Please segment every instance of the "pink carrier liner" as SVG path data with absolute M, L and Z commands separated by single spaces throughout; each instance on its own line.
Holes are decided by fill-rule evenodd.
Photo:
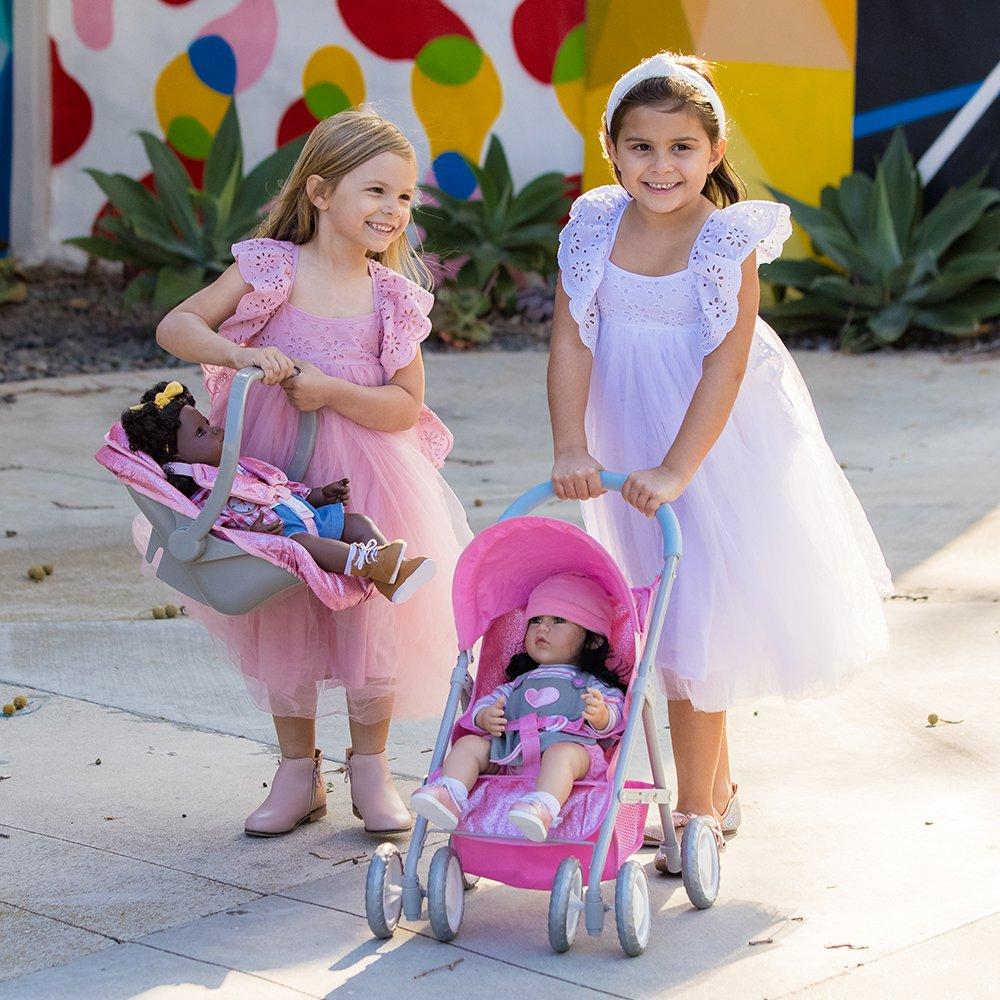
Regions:
M 630 588 L 620 568 L 600 543 L 570 522 L 526 514 L 555 496 L 550 483 L 543 483 L 518 498 L 497 522 L 472 540 L 458 560 L 453 585 L 453 603 L 460 650 L 426 781 L 436 778 L 450 744 L 471 731 L 468 707 L 506 680 L 505 669 L 513 655 L 524 651 L 525 609 L 531 590 L 554 573 L 575 572 L 595 580 L 610 596 L 614 610 L 608 666 L 627 684 L 622 739 L 600 742 L 609 766 L 602 779 L 577 781 L 545 843 L 531 843 L 506 819 L 511 806 L 534 787 L 534 773 L 482 775 L 469 793 L 469 808 L 431 862 L 424 889 L 417 869 L 429 827 L 425 818 L 417 817 L 405 862 L 394 844 L 381 844 L 370 863 L 366 888 L 366 912 L 371 929 L 378 937 L 390 937 L 402 915 L 412 921 L 422 918 L 425 898 L 433 932 L 441 941 L 453 939 L 460 925 L 466 890 L 482 876 L 519 888 L 550 890 L 549 941 L 557 952 L 571 946 L 581 914 L 590 935 L 602 932 L 606 910 L 614 909 L 621 945 L 628 955 L 640 955 L 648 941 L 652 915 L 645 871 L 632 857 L 641 848 L 648 805 L 658 805 L 665 838 L 661 845 L 670 873 L 683 875 L 690 900 L 701 909 L 711 905 L 719 889 L 718 845 L 701 816 L 692 819 L 679 846 L 675 835 L 653 708 L 652 661 L 661 635 L 681 547 L 679 523 L 667 504 L 656 513 L 663 540 L 663 570 L 647 587 Z M 654 782 L 627 780 L 630 756 L 642 729 Z M 626 477 L 605 471 L 601 481 L 606 488 L 620 491 Z M 615 906 L 605 905 L 601 882 L 615 879 Z M 475 678 L 470 674 L 474 648 L 481 641 Z

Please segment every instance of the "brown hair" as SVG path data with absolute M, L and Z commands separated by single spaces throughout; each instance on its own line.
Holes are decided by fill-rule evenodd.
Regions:
M 620 172 L 611 159 L 608 151 L 615 146 L 628 110 L 638 106 L 666 104 L 671 112 L 684 110 L 700 123 L 713 146 L 725 138 L 712 106 L 702 93 L 689 83 L 677 77 L 656 77 L 642 81 L 626 93 L 614 112 L 608 126 L 602 121 L 600 136 L 602 148 L 617 181 L 621 183 Z M 722 160 L 707 178 L 702 193 L 719 208 L 742 200 L 746 193 L 742 180 L 724 155 Z M 716 90 L 711 64 L 699 57 L 669 52 L 664 52 L 673 62 L 696 71 Z
M 325 178 L 329 191 L 333 190 L 341 177 L 374 157 L 388 151 L 415 162 L 416 156 L 412 145 L 399 128 L 366 106 L 341 112 L 324 119 L 313 129 L 269 213 L 255 233 L 257 237 L 288 241 L 301 245 L 313 238 L 316 227 L 316 209 L 307 195 L 306 180 L 314 174 Z M 383 252 L 370 255 L 386 266 L 428 289 L 433 285 L 431 274 L 410 243 L 404 230 Z

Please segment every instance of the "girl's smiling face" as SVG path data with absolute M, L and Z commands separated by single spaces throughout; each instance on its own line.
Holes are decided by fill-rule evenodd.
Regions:
M 177 455 L 185 463 L 218 466 L 221 458 L 224 436 L 224 428 L 212 425 L 195 407 L 185 405 L 181 410 L 179 416 L 180 425 L 177 434 Z
M 307 182 L 307 190 L 320 215 L 318 223 L 326 219 L 338 236 L 351 242 L 362 245 L 367 252 L 382 253 L 401 236 L 409 224 L 412 202 L 415 195 L 417 176 L 416 165 L 412 159 L 389 152 L 383 152 L 343 175 L 331 191 L 324 191 L 323 179 L 313 174 Z
M 525 639 L 525 649 L 529 656 L 540 664 L 575 664 L 583 649 L 587 631 L 580 626 L 559 617 L 551 616 L 538 616 L 529 619 Z
M 613 148 L 608 142 L 608 153 L 620 173 L 622 185 L 643 208 L 655 213 L 669 213 L 692 203 L 700 197 L 709 173 L 721 162 L 725 151 L 725 139 L 713 145 L 698 118 L 684 110 L 671 111 L 664 105 L 640 105 L 627 110 Z

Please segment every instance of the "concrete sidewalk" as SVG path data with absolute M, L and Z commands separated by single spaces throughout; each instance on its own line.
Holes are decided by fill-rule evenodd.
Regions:
M 32 709 L 0 724 L 0 999 L 133 996 L 312 997 L 403 989 L 414 996 L 480 992 L 485 976 L 499 979 L 505 992 L 643 997 L 987 997 L 1000 979 L 1000 826 L 996 672 L 1000 662 L 1000 466 L 1000 423 L 995 412 L 1000 361 L 948 364 L 932 354 L 862 358 L 810 353 L 798 357 L 832 444 L 857 489 L 886 550 L 900 597 L 888 603 L 893 652 L 835 699 L 786 705 L 772 700 L 741 707 L 730 715 L 734 760 L 745 798 L 743 827 L 724 855 L 722 894 L 712 910 L 695 912 L 679 883 L 650 874 L 656 922 L 649 952 L 637 961 L 622 957 L 611 921 L 600 939 L 581 937 L 568 956 L 551 955 L 544 932 L 547 896 L 484 882 L 468 896 L 463 930 L 450 946 L 434 942 L 426 923 L 402 925 L 392 942 L 372 941 L 363 917 L 364 867 L 374 845 L 351 816 L 340 764 L 346 726 L 336 716 L 320 726 L 332 791 L 328 819 L 275 841 L 247 840 L 240 826 L 273 774 L 273 733 L 203 633 L 189 621 L 132 620 L 171 593 L 157 581 L 140 578 L 127 528 L 134 511 L 123 490 L 90 459 L 105 428 L 154 373 L 81 377 L 5 386 L 15 401 L 0 404 L 0 701 L 24 690 Z M 445 470 L 477 530 L 495 518 L 512 496 L 549 473 L 543 355 L 428 356 L 429 401 L 456 433 L 456 448 Z M 395 726 L 391 764 L 407 791 L 423 774 L 436 723 Z M 57 571 L 40 585 L 23 577 L 27 565 L 52 561 Z M 959 724 L 925 725 L 929 711 Z

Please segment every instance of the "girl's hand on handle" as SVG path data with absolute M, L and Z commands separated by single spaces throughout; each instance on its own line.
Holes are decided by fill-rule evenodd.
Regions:
M 324 374 L 319 368 L 307 361 L 297 360 L 292 364 L 300 369 L 298 374 L 293 374 L 284 381 L 281 386 L 289 402 L 297 409 L 303 412 L 314 411 L 327 405 L 332 377 Z
M 273 347 L 264 347 L 260 348 L 239 348 L 234 358 L 235 364 L 232 366 L 238 370 L 243 367 L 254 366 L 261 368 L 264 373 L 263 384 L 268 385 L 274 385 L 293 375 L 296 367 L 295 362 L 278 349 Z
M 591 687 L 586 689 L 583 695 L 584 708 L 583 717 L 595 730 L 604 730 L 610 720 L 610 713 L 602 693 L 596 688 Z
M 505 731 L 507 721 L 504 713 L 505 699 L 500 697 L 493 705 L 483 709 L 479 712 L 475 720 L 476 725 L 494 737 L 501 736 Z
M 606 491 L 601 484 L 600 473 L 605 469 L 584 448 L 557 455 L 553 467 L 551 479 L 557 498 L 565 500 L 585 500 L 602 496 Z
M 661 466 L 635 471 L 629 475 L 622 489 L 622 495 L 627 503 L 649 518 L 654 517 L 660 505 L 676 500 L 687 486 L 687 479 L 668 467 Z

